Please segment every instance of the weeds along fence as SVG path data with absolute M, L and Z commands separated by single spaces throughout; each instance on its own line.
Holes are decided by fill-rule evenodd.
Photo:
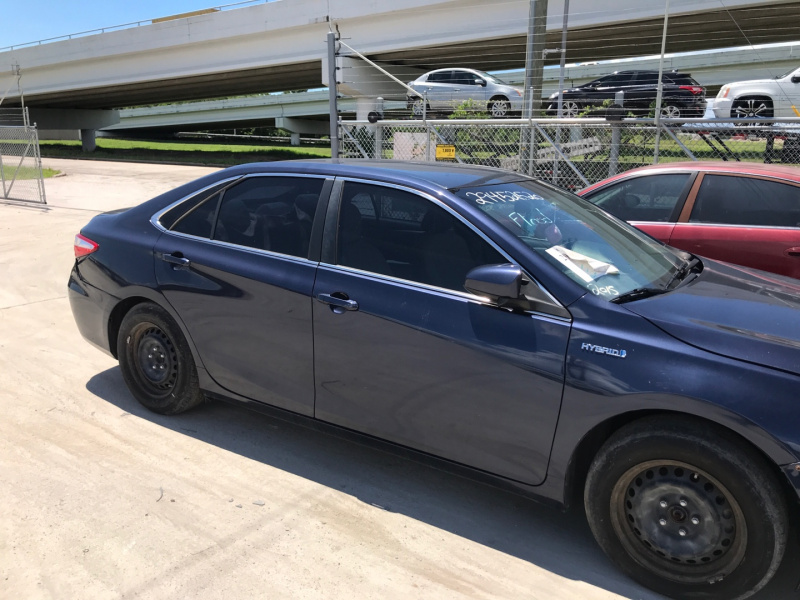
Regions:
M 443 161 L 490 166 L 531 175 L 570 189 L 579 189 L 610 176 L 640 166 L 666 162 L 710 160 L 768 163 L 800 164 L 800 120 L 753 119 L 721 120 L 662 120 L 658 126 L 653 119 L 626 119 L 616 122 L 599 119 L 565 119 L 505 120 L 471 120 L 379 121 L 374 124 L 364 121 L 340 121 L 340 157 L 407 160 L 412 161 Z

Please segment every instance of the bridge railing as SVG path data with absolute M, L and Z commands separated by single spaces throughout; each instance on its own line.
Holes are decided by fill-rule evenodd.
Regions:
M 340 156 L 349 157 L 419 161 L 444 161 L 491 166 L 535 176 L 569 189 L 579 189 L 614 174 L 637 167 L 657 163 L 706 160 L 735 161 L 800 165 L 800 119 L 783 120 L 768 119 L 705 120 L 701 119 L 663 120 L 657 125 L 653 119 L 626 119 L 616 122 L 596 118 L 583 119 L 498 120 L 473 120 L 379 121 L 374 124 L 364 121 L 342 121 L 340 128 Z

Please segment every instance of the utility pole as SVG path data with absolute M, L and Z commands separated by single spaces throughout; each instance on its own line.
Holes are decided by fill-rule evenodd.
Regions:
M 530 0 L 526 55 L 526 62 L 524 90 L 526 94 L 523 118 L 530 119 L 541 106 L 543 70 L 548 4 L 548 0 Z

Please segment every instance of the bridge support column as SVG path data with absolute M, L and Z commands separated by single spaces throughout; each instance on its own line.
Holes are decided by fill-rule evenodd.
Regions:
M 94 152 L 96 149 L 96 129 L 80 129 L 80 135 L 82 144 L 82 148 L 83 152 Z

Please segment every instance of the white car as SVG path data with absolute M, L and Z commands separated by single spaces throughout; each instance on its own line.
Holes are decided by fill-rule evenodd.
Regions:
M 521 113 L 523 106 L 523 91 L 487 73 L 473 69 L 455 68 L 447 68 L 429 72 L 409 83 L 409 87 L 420 93 L 422 97 L 409 94 L 408 105 L 415 117 L 422 117 L 426 98 L 428 111 L 439 112 L 452 112 L 460 104 L 472 98 L 480 109 L 485 109 L 494 118 L 502 118 L 514 113 Z
M 773 79 L 766 79 L 735 82 L 722 86 L 714 102 L 713 110 L 717 118 L 771 118 L 800 117 L 800 67 Z

